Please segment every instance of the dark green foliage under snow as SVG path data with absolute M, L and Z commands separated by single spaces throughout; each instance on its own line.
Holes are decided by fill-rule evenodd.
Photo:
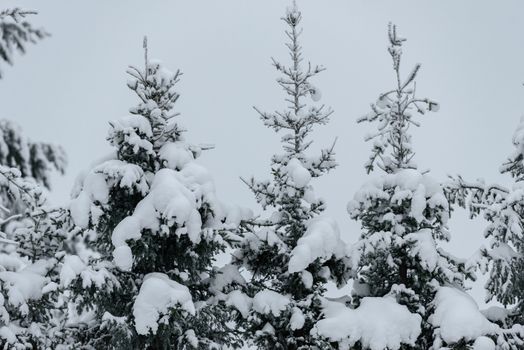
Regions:
M 229 327 L 229 314 L 210 289 L 217 272 L 213 266 L 215 255 L 225 249 L 230 224 L 225 208 L 215 195 L 212 181 L 207 171 L 195 162 L 201 151 L 199 147 L 187 143 L 183 137 L 182 129 L 176 121 L 175 103 L 180 95 L 174 89 L 182 73 L 168 71 L 158 62 L 148 59 L 146 47 L 145 69 L 131 67 L 128 72 L 131 77 L 128 87 L 137 94 L 139 105 L 130 110 L 130 115 L 111 123 L 108 140 L 115 149 L 115 155 L 95 166 L 81 179 L 70 208 L 73 219 L 85 241 L 89 253 L 79 262 L 78 278 L 71 281 L 74 296 L 78 303 L 78 311 L 93 310 L 94 318 L 79 333 L 78 343 L 96 348 L 109 347 L 117 349 L 201 349 L 216 348 L 225 343 L 236 344 L 235 334 Z
M 321 92 L 311 81 L 325 68 L 304 62 L 300 41 L 302 16 L 295 3 L 284 15 L 290 66 L 273 60 L 287 106 L 270 114 L 255 108 L 264 124 L 281 136 L 282 151 L 271 158 L 270 181 L 244 180 L 262 209 L 256 218 L 247 210 L 226 205 L 216 197 L 212 176 L 196 160 L 206 148 L 188 143 L 175 111 L 181 73 L 169 71 L 159 62 L 149 59 L 145 40 L 145 67 L 130 67 L 128 87 L 139 99 L 127 116 L 111 122 L 107 139 L 114 151 L 78 177 L 70 204 L 52 208 L 45 199 L 44 188 L 49 189 L 53 172 L 64 172 L 66 157 L 61 147 L 28 141 L 14 123 L 0 120 L 0 347 L 7 349 L 225 349 L 252 346 L 259 349 L 482 350 L 519 350 L 524 348 L 524 240 L 523 230 L 524 204 L 524 119 L 512 140 L 517 149 L 500 170 L 513 178 L 512 187 L 465 181 L 461 176 L 446 182 L 437 181 L 415 164 L 410 128 L 419 126 L 418 117 L 439 110 L 437 102 L 416 96 L 415 81 L 421 66 L 417 64 L 405 78 L 400 72 L 404 40 L 390 24 L 388 53 L 392 57 L 395 87 L 379 96 L 368 114 L 358 120 L 378 126 L 366 140 L 374 142 L 365 169 L 372 179 L 357 192 L 347 208 L 351 218 L 361 223 L 360 239 L 350 247 L 343 242 L 336 222 L 324 215 L 325 203 L 313 191 L 312 182 L 335 168 L 334 144 L 315 155 L 311 150 L 313 129 L 328 123 L 333 111 L 319 103 Z M 448 223 L 454 204 L 469 208 L 472 217 L 482 214 L 489 224 L 485 232 L 490 247 L 480 249 L 478 255 L 467 261 L 452 256 L 442 246 L 452 238 Z M 34 12 L 17 9 L 0 11 L 0 62 L 12 63 L 13 54 L 48 35 L 23 19 Z M 480 270 L 488 273 L 487 296 L 504 304 L 481 312 L 464 285 Z M 326 286 L 330 281 L 340 287 L 352 283 L 351 295 L 329 299 Z M 217 255 L 227 253 L 233 260 L 217 268 Z
M 12 65 L 13 63 L 13 55 L 17 52 L 24 54 L 28 43 L 35 43 L 50 35 L 43 29 L 39 28 L 35 28 L 32 24 L 25 20 L 25 16 L 35 14 L 37 13 L 34 11 L 26 11 L 19 8 L 15 8 L 11 9 L 7 9 L 0 12 L 0 60 Z M 1 77 L 1 70 L 0 72 L 0 79 Z
M 318 155 L 309 155 L 307 151 L 312 142 L 310 135 L 314 128 L 327 123 L 332 111 L 323 105 L 311 104 L 307 100 L 319 101 L 321 92 L 310 81 L 325 68 L 303 63 L 303 54 L 299 39 L 302 32 L 300 25 L 302 15 L 294 5 L 287 12 L 283 19 L 287 26 L 286 34 L 289 40 L 286 44 L 291 58 L 291 65 L 287 66 L 274 60 L 273 65 L 282 76 L 276 80 L 285 93 L 286 109 L 270 113 L 258 111 L 264 124 L 276 132 L 283 133 L 282 139 L 283 153 L 274 155 L 271 161 L 271 181 L 245 181 L 265 211 L 259 219 L 244 222 L 244 240 L 234 255 L 237 264 L 245 268 L 252 277 L 246 292 L 252 300 L 252 309 L 243 324 L 247 331 L 246 337 L 249 341 L 264 349 L 305 349 L 329 346 L 325 341 L 311 333 L 315 322 L 321 318 L 323 295 L 327 281 L 344 282 L 345 266 L 342 261 L 344 250 L 336 224 L 332 220 L 320 216 L 326 204 L 315 196 L 310 181 L 327 173 L 336 166 L 333 146 L 324 150 Z M 322 246 L 323 234 L 329 242 L 328 246 Z

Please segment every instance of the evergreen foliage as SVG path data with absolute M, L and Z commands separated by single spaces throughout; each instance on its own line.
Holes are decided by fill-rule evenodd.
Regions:
M 123 349 L 213 349 L 225 344 L 236 344 L 235 334 L 229 327 L 227 310 L 215 297 L 210 287 L 218 273 L 213 266 L 215 256 L 227 246 L 228 227 L 236 227 L 228 218 L 225 206 L 216 198 L 212 181 L 208 172 L 194 161 L 201 154 L 201 148 L 185 141 L 182 128 L 176 120 L 178 114 L 174 108 L 179 96 L 176 87 L 182 72 L 169 72 L 160 62 L 148 59 L 145 44 L 145 69 L 130 67 L 128 87 L 138 96 L 139 104 L 130 110 L 130 115 L 111 123 L 108 139 L 116 153 L 94 167 L 79 182 L 70 209 L 73 219 L 85 241 L 87 249 L 70 264 L 76 278 L 69 280 L 79 311 L 92 310 L 95 318 L 86 324 L 87 329 L 80 328 L 78 341 L 85 347 Z
M 284 92 L 287 106 L 284 110 L 268 113 L 255 108 L 265 126 L 283 135 L 281 140 L 284 153 L 274 155 L 271 160 L 271 181 L 245 180 L 264 211 L 263 217 L 244 222 L 244 240 L 235 254 L 236 263 L 246 269 L 251 278 L 246 291 L 253 304 L 245 324 L 248 339 L 262 349 L 305 349 L 329 346 L 326 341 L 317 338 L 310 332 L 321 315 L 321 307 L 326 282 L 333 281 L 343 283 L 345 279 L 345 269 L 342 260 L 345 252 L 336 223 L 320 215 L 326 206 L 323 200 L 315 196 L 310 181 L 327 173 L 337 165 L 334 159 L 334 145 L 321 151 L 319 155 L 308 155 L 312 141 L 309 137 L 314 128 L 327 123 L 333 111 L 323 105 L 311 104 L 306 101 L 309 96 L 316 103 L 320 98 L 320 91 L 310 82 L 324 67 L 303 63 L 303 52 L 299 40 L 302 33 L 300 26 L 302 16 L 295 3 L 282 18 L 287 26 L 286 35 L 289 40 L 286 44 L 291 58 L 291 65 L 287 66 L 273 59 L 273 65 L 281 75 L 277 82 Z
M 24 178 L 18 169 L 0 166 L 0 187 L 15 200 L 24 203 L 24 211 L 12 214 L 4 207 L 5 218 L 1 220 L 0 245 L 0 319 L 2 323 L 0 330 L 0 341 L 6 348 L 21 349 L 32 348 L 36 349 L 51 348 L 64 342 L 67 337 L 63 332 L 65 319 L 65 306 L 60 299 L 62 291 L 59 285 L 61 266 L 65 256 L 67 233 L 65 224 L 66 217 L 64 209 L 49 207 L 40 187 L 32 181 Z
M 443 295 L 462 298 L 464 294 L 447 292 L 443 287 L 451 287 L 459 291 L 463 291 L 465 279 L 475 279 L 473 268 L 444 250 L 440 242 L 450 241 L 451 236 L 448 227 L 451 206 L 440 183 L 430 177 L 428 172 L 420 172 L 413 159 L 414 153 L 409 128 L 420 125 L 414 117 L 438 110 L 438 104 L 427 98 L 420 98 L 415 95 L 415 80 L 420 68 L 418 63 L 404 79 L 401 74 L 400 68 L 404 39 L 399 36 L 395 26 L 390 24 L 388 32 L 389 44 L 388 51 L 392 59 L 396 87 L 379 95 L 376 103 L 372 104 L 370 113 L 358 121 L 377 123 L 377 131 L 366 138 L 374 141 L 371 155 L 365 167 L 369 174 L 377 166 L 382 173 L 360 189 L 348 206 L 349 215 L 362 224 L 362 233 L 360 239 L 351 250 L 355 280 L 353 294 L 353 307 L 358 308 L 364 297 L 394 297 L 400 305 L 405 305 L 411 313 L 419 315 L 422 321 L 420 334 L 414 344 L 411 338 L 401 339 L 404 348 L 423 349 L 439 349 L 444 346 L 454 349 L 462 349 L 468 342 L 472 345 L 471 339 L 457 339 L 455 334 L 449 334 L 439 323 L 439 305 L 444 304 Z
M 0 12 L 0 61 L 13 65 L 14 52 L 18 52 L 22 54 L 26 53 L 26 47 L 28 43 L 35 43 L 50 35 L 44 29 L 36 28 L 24 19 L 28 15 L 36 14 L 36 11 L 28 11 L 17 8 L 7 9 Z M 2 77 L 0 71 L 0 78 Z
M 488 315 L 502 327 L 499 332 L 498 343 L 501 348 L 514 350 L 522 348 L 524 344 L 524 278 L 522 273 L 524 266 L 524 182 L 524 154 L 524 118 L 522 118 L 513 138 L 514 152 L 500 167 L 501 173 L 510 175 L 513 181 L 512 185 L 508 188 L 499 184 L 489 184 L 482 180 L 474 181 L 466 181 L 460 176 L 451 180 L 447 189 L 449 197 L 458 204 L 468 209 L 472 218 L 480 214 L 489 223 L 484 232 L 485 237 L 489 243 L 489 248 L 482 247 L 479 251 L 477 262 L 483 273 L 488 273 L 488 279 L 486 285 L 487 296 L 486 301 L 496 300 L 506 308 L 497 310 L 496 315 Z
M 51 186 L 51 179 L 54 171 L 64 175 L 67 162 L 67 158 L 65 152 L 62 147 L 50 143 L 38 142 L 33 142 L 24 136 L 21 128 L 16 123 L 2 118 L 0 121 L 0 164 L 4 166 L 18 169 L 21 177 L 35 182 L 50 190 Z M 11 214 L 23 211 L 24 202 L 15 200 L 10 194 L 11 193 L 3 188 L 0 191 L 2 199 L 2 204 L 9 209 Z

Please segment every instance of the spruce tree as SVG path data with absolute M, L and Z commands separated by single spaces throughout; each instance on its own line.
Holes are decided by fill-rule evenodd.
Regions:
M 67 159 L 66 154 L 62 147 L 49 143 L 31 141 L 24 135 L 20 126 L 13 122 L 2 118 L 0 121 L 0 165 L 18 169 L 22 178 L 34 181 L 47 189 L 51 189 L 51 178 L 54 172 L 64 174 L 67 163 Z M 3 201 L 3 205 L 9 209 L 11 214 L 24 211 L 24 201 L 18 201 L 8 192 L 1 190 L 0 195 Z
M 7 9 L 0 12 L 0 60 L 9 64 L 13 65 L 13 56 L 16 51 L 22 54 L 26 53 L 26 45 L 29 43 L 34 43 L 50 35 L 44 29 L 36 28 L 30 23 L 24 20 L 27 15 L 37 14 L 35 11 L 28 11 L 17 8 Z M 1 70 L 0 72 L 0 79 L 1 77 Z
M 65 151 L 60 147 L 49 143 L 33 142 L 27 139 L 23 134 L 20 126 L 11 121 L 2 119 L 0 123 L 0 164 L 4 166 L 18 169 L 22 178 L 32 179 L 49 189 L 52 171 L 58 171 L 63 174 L 67 163 Z M 25 54 L 27 43 L 33 43 L 49 35 L 42 29 L 36 29 L 28 22 L 24 20 L 26 16 L 38 13 L 37 12 L 14 8 L 0 11 L 0 60 L 13 64 L 13 55 L 16 50 Z M 23 202 L 15 200 L 11 193 L 3 191 L 0 194 L 3 200 L 3 205 L 9 208 L 11 214 L 23 211 Z
M 65 252 L 67 232 L 64 225 L 67 216 L 64 209 L 50 206 L 46 198 L 44 187 L 50 189 L 52 172 L 57 171 L 64 174 L 66 163 L 66 155 L 62 148 L 49 143 L 33 142 L 26 138 L 17 124 L 7 120 L 0 120 L 0 300 L 0 347 L 8 349 L 40 349 L 53 348 L 66 342 L 67 337 L 64 333 L 64 305 L 61 301 L 60 274 Z M 26 43 L 41 39 L 47 35 L 42 29 L 35 29 L 27 22 L 23 20 L 24 16 L 35 13 L 17 8 L 0 12 L 0 59 L 12 64 L 12 56 L 15 50 L 24 53 Z
M 524 199 L 524 119 L 523 117 L 513 137 L 513 143 L 516 149 L 500 169 L 501 173 L 510 175 L 515 183 L 512 187 L 503 197 L 499 195 L 497 199 L 501 201 L 500 205 L 491 205 L 484 216 L 490 223 L 484 234 L 491 239 L 491 251 L 484 250 L 484 255 L 492 260 L 493 264 L 487 286 L 489 297 L 493 297 L 506 306 L 513 305 L 510 316 L 509 324 L 524 324 Z
M 458 204 L 468 209 L 472 218 L 480 214 L 488 223 L 483 235 L 488 240 L 489 248 L 481 247 L 476 261 L 482 272 L 489 274 L 485 285 L 487 293 L 486 301 L 495 300 L 502 304 L 505 308 L 492 307 L 486 311 L 487 317 L 501 326 L 497 340 L 497 344 L 502 349 L 520 350 L 524 345 L 524 277 L 522 272 L 524 267 L 524 136 L 524 116 L 520 122 L 513 137 L 514 153 L 500 166 L 500 172 L 511 176 L 514 183 L 509 187 L 494 183 L 488 184 L 484 180 L 468 181 L 459 176 L 450 182 L 447 189 L 449 197 Z
M 80 311 L 92 310 L 95 318 L 78 331 L 78 342 L 84 347 L 120 349 L 214 349 L 226 344 L 235 345 L 236 341 L 228 322 L 229 312 L 216 299 L 210 288 L 221 277 L 213 266 L 215 255 L 226 247 L 227 229 L 236 225 L 228 219 L 225 208 L 216 197 L 210 174 L 194 160 L 201 154 L 202 148 L 185 141 L 184 130 L 177 121 L 175 107 L 180 94 L 175 90 L 182 73 L 168 71 L 160 62 L 148 59 L 145 45 L 145 65 L 143 69 L 130 66 L 128 87 L 138 96 L 139 104 L 130 110 L 130 115 L 110 123 L 108 140 L 115 150 L 114 156 L 101 162 L 89 171 L 78 183 L 70 209 L 73 220 L 85 240 L 86 249 L 67 264 L 71 275 L 66 284 L 70 286 Z
M 326 282 L 333 280 L 341 283 L 346 275 L 342 259 L 345 252 L 336 223 L 320 214 L 325 210 L 325 202 L 314 194 L 311 180 L 327 173 L 337 165 L 334 159 L 334 145 L 321 151 L 318 156 L 307 153 L 312 143 L 310 136 L 314 127 L 326 124 L 333 111 L 323 105 L 310 104 L 308 98 L 317 103 L 320 98 L 320 91 L 310 81 L 325 68 L 303 63 L 303 52 L 299 41 L 302 30 L 300 26 L 302 15 L 294 3 L 282 19 L 287 25 L 286 35 L 289 40 L 286 44 L 291 58 L 291 65 L 287 66 L 273 59 L 273 65 L 281 75 L 277 82 L 284 92 L 287 105 L 284 110 L 267 113 L 255 108 L 265 126 L 282 135 L 283 152 L 272 157 L 271 162 L 272 179 L 267 181 L 245 180 L 264 212 L 256 219 L 243 222 L 244 238 L 239 248 L 234 254 L 234 262 L 246 270 L 251 279 L 246 290 L 248 300 L 252 307 L 243 324 L 248 342 L 262 349 L 312 349 L 330 347 L 327 342 L 311 334 L 314 325 L 321 316 L 321 307 Z
M 352 310 L 347 311 L 348 319 L 373 305 L 381 305 L 394 301 L 399 304 L 391 307 L 393 314 L 389 315 L 389 309 L 384 309 L 382 314 L 369 314 L 368 318 L 378 317 L 381 321 L 369 327 L 374 331 L 350 332 L 344 338 L 331 335 L 331 339 L 359 348 L 378 349 L 377 343 L 389 348 L 431 349 L 435 350 L 441 348 L 462 349 L 490 331 L 490 323 L 479 313 L 478 308 L 472 307 L 463 316 L 480 320 L 475 331 L 479 334 L 469 334 L 458 327 L 452 331 L 449 315 L 453 313 L 448 307 L 454 303 L 474 306 L 474 301 L 464 292 L 464 280 L 474 277 L 472 268 L 465 261 L 454 257 L 443 249 L 441 243 L 450 240 L 448 225 L 451 209 L 442 185 L 430 176 L 428 171 L 421 172 L 414 160 L 414 152 L 410 128 L 420 125 L 415 117 L 438 111 L 438 104 L 431 99 L 416 97 L 415 80 L 420 68 L 418 63 L 404 79 L 401 73 L 402 48 L 405 40 L 399 36 L 395 26 L 390 24 L 388 31 L 389 44 L 388 51 L 392 59 L 395 85 L 392 89 L 379 95 L 377 101 L 371 105 L 371 112 L 357 121 L 376 124 L 378 129 L 365 139 L 373 142 L 371 156 L 365 166 L 368 173 L 380 173 L 358 191 L 348 206 L 350 216 L 361 223 L 362 231 L 360 239 L 353 247 L 350 255 L 355 276 L 352 295 Z M 393 337 L 388 335 L 389 330 L 381 329 L 381 322 L 395 322 L 396 313 L 411 312 L 404 318 L 412 321 L 411 331 L 400 333 Z M 319 327 L 326 333 L 327 322 Z
M 40 186 L 30 179 L 24 178 L 18 169 L 0 165 L 0 189 L 14 200 L 25 204 L 22 212 L 12 213 L 3 205 L 4 218 L 0 222 L 3 229 L 0 233 L 0 343 L 2 348 L 23 349 L 40 349 L 51 348 L 67 342 L 67 336 L 64 332 L 65 306 L 61 301 L 60 275 L 66 249 L 67 232 L 65 223 L 66 213 L 64 209 L 49 206 Z

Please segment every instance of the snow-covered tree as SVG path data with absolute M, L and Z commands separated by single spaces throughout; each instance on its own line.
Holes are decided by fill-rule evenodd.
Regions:
M 402 46 L 406 39 L 399 37 L 395 26 L 390 24 L 388 32 L 389 44 L 388 51 L 392 58 L 395 84 L 392 89 L 379 95 L 377 102 L 371 105 L 371 112 L 358 121 L 377 124 L 377 130 L 365 139 L 373 142 L 372 153 L 365 167 L 369 174 L 378 167 L 379 174 L 357 192 L 347 208 L 351 218 L 360 222 L 362 226 L 361 239 L 351 248 L 350 261 L 355 275 L 351 306 L 347 308 L 330 305 L 326 308 L 326 318 L 317 324 L 318 332 L 339 343 L 341 348 L 382 349 L 465 349 L 480 337 L 492 334 L 492 325 L 479 311 L 475 303 L 464 290 L 464 280 L 474 277 L 472 268 L 443 249 L 441 243 L 450 240 L 448 221 L 451 210 L 442 185 L 426 172 L 420 171 L 413 159 L 414 153 L 409 128 L 420 125 L 415 117 L 438 110 L 438 104 L 430 99 L 416 97 L 415 92 L 415 79 L 420 67 L 418 63 L 405 79 L 401 73 Z
M 25 137 L 20 126 L 13 122 L 8 120 L 2 119 L 0 122 L 0 165 L 18 169 L 21 177 L 35 182 L 49 189 L 51 188 L 51 177 L 54 172 L 64 173 L 67 162 L 66 154 L 62 147 L 50 143 L 38 142 L 34 142 Z M 15 199 L 6 188 L 0 188 L 0 196 L 2 199 L 2 205 L 9 209 L 11 214 L 23 211 L 24 202 L 15 200 Z
M 218 303 L 211 289 L 222 277 L 213 266 L 215 256 L 226 247 L 227 228 L 237 226 L 231 219 L 230 211 L 217 199 L 210 173 L 195 161 L 203 148 L 184 141 L 184 130 L 177 121 L 178 114 L 174 108 L 179 96 L 176 85 L 181 75 L 180 71 L 171 72 L 157 61 L 148 59 L 145 45 L 145 69 L 130 67 L 128 87 L 138 96 L 139 104 L 130 110 L 130 115 L 110 123 L 108 140 L 116 152 L 97 164 L 79 179 L 70 208 L 73 220 L 85 240 L 86 248 L 66 263 L 69 274 L 62 283 L 69 286 L 78 303 L 78 311 L 92 311 L 92 318 L 85 321 L 87 328 L 79 330 L 79 341 L 84 347 L 124 349 L 211 349 L 226 344 L 235 345 L 235 332 L 229 328 L 228 318 L 230 313 L 223 305 Z
M 524 116 L 513 136 L 514 152 L 500 168 L 501 173 L 510 175 L 513 181 L 512 187 L 508 188 L 499 184 L 487 184 L 484 180 L 468 181 L 459 176 L 448 184 L 448 196 L 460 205 L 469 209 L 471 218 L 481 214 L 488 223 L 483 235 L 488 239 L 489 248 L 482 247 L 479 251 L 477 262 L 483 272 L 488 274 L 488 279 L 486 285 L 487 294 L 486 301 L 495 300 L 503 304 L 505 308 L 492 307 L 486 311 L 486 316 L 501 326 L 497 343 L 503 349 L 510 349 L 514 350 L 524 348 L 524 276 L 522 272 L 524 267 L 524 129 Z
M 60 291 L 59 284 L 62 262 L 65 256 L 65 245 L 67 234 L 65 223 L 66 213 L 64 209 L 49 207 L 40 187 L 31 180 L 24 178 L 18 169 L 0 165 L 0 185 L 5 193 L 25 204 L 22 212 L 10 213 L 7 208 L 1 207 L 5 214 L 0 223 L 4 229 L 0 234 L 0 341 L 2 348 L 17 349 L 35 349 L 54 348 L 59 344 L 63 344 L 65 339 L 64 328 L 64 305 L 60 300 Z
M 62 148 L 49 143 L 35 142 L 30 141 L 24 136 L 20 127 L 14 122 L 1 119 L 0 124 L 0 165 L 16 168 L 20 171 L 21 177 L 34 180 L 49 189 L 51 173 L 56 170 L 63 174 L 66 166 L 66 155 Z M 33 11 L 28 11 L 17 8 L 0 11 L 0 60 L 12 64 L 14 51 L 25 53 L 26 43 L 33 43 L 49 35 L 42 29 L 36 29 L 28 22 L 24 20 L 26 16 L 37 13 Z M 2 199 L 2 204 L 9 209 L 11 214 L 23 211 L 23 201 L 15 201 L 9 192 L 2 188 L 0 192 Z
M 309 333 L 321 315 L 321 307 L 326 281 L 342 282 L 345 276 L 345 266 L 341 261 L 345 253 L 345 246 L 341 240 L 339 230 L 334 221 L 320 215 L 325 207 L 325 202 L 314 194 L 311 181 L 327 173 L 336 166 L 333 147 L 322 150 L 319 155 L 311 155 L 308 151 L 312 143 L 310 135 L 314 127 L 326 124 L 332 112 L 330 108 L 313 103 L 319 101 L 321 93 L 310 81 L 325 68 L 303 63 L 303 52 L 299 40 L 302 30 L 300 26 L 302 16 L 295 4 L 286 13 L 283 19 L 287 26 L 286 34 L 289 40 L 286 44 L 291 58 L 291 66 L 284 65 L 273 59 L 273 65 L 282 76 L 276 80 L 285 93 L 287 106 L 284 110 L 268 113 L 255 108 L 266 126 L 278 133 L 283 133 L 282 139 L 283 153 L 274 155 L 271 160 L 271 181 L 245 180 L 264 211 L 257 219 L 244 221 L 244 238 L 239 248 L 234 254 L 234 262 L 246 269 L 251 279 L 243 299 L 239 298 L 229 302 L 245 312 L 246 321 L 243 325 L 247 331 L 246 336 L 250 342 L 263 349 L 305 349 L 329 346 L 326 342 Z M 247 304 L 252 307 L 247 313 Z
M 26 52 L 26 45 L 29 43 L 35 43 L 49 35 L 46 31 L 40 28 L 36 28 L 28 22 L 24 20 L 27 15 L 37 14 L 35 11 L 29 11 L 18 8 L 14 8 L 10 9 L 6 9 L 0 12 L 0 60 L 13 65 L 13 56 L 17 51 L 22 54 Z M 1 70 L 0 72 L 0 79 L 1 77 Z
M 505 174 L 510 174 L 515 183 L 505 196 L 498 196 L 504 198 L 499 204 L 490 206 L 484 216 L 490 223 L 485 234 L 492 239 L 491 250 L 485 251 L 485 255 L 493 261 L 493 265 L 487 285 L 490 297 L 494 297 L 506 306 L 510 305 L 514 306 L 511 313 L 510 322 L 524 325 L 524 198 L 524 118 L 523 116 L 513 138 L 513 143 L 516 149 L 506 162 L 502 166 L 500 170 Z
M 67 236 L 65 227 L 66 211 L 60 208 L 50 207 L 46 199 L 43 187 L 50 188 L 50 181 L 53 171 L 64 172 L 66 164 L 66 156 L 62 148 L 52 144 L 30 141 L 23 134 L 20 127 L 13 122 L 6 120 L 0 120 L 0 295 L 0 346 L 5 349 L 39 349 L 52 348 L 64 342 L 63 323 L 63 309 L 65 305 L 61 303 L 59 283 L 62 261 L 65 256 L 64 246 Z M 22 19 L 33 12 L 16 9 L 0 11 L 0 59 L 12 64 L 12 56 L 15 50 L 24 52 L 26 43 L 33 42 L 47 35 L 43 30 L 34 28 Z

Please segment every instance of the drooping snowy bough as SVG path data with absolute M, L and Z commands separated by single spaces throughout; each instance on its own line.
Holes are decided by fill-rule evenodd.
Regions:
M 25 20 L 25 17 L 37 13 L 33 11 L 24 10 L 16 7 L 16 8 L 5 9 L 0 11 L 0 61 L 13 65 L 13 56 L 15 52 L 24 53 L 26 52 L 26 45 L 29 43 L 35 43 L 50 35 L 42 28 L 36 28 L 29 22 Z M 2 77 L 1 70 L 0 72 L 0 78 Z

